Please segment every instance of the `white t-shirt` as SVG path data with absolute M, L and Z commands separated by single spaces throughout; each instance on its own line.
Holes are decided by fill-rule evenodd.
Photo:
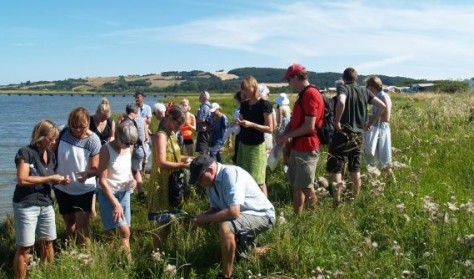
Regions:
M 98 155 L 100 151 L 101 145 L 99 137 L 94 133 L 87 137 L 79 139 L 71 135 L 67 129 L 60 139 L 57 154 L 57 163 L 58 161 L 57 173 L 64 176 L 69 175 L 71 182 L 67 185 L 57 184 L 53 187 L 70 195 L 81 195 L 95 190 L 96 186 L 96 177 L 89 177 L 84 183 L 77 181 L 77 173 L 82 172 L 87 170 L 89 166 L 89 158 Z

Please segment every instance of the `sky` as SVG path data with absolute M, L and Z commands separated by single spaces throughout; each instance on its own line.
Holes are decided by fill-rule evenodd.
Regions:
M 182 71 L 201 70 L 210 72 L 245 67 L 285 68 L 294 63 L 301 63 L 311 72 L 341 72 L 348 67 L 354 67 L 361 75 L 378 74 L 424 79 L 447 79 L 458 80 L 474 77 L 474 1 L 460 0 L 338 1 L 231 0 L 109 1 L 92 0 L 70 1 L 28 1 L 2 1 L 2 15 L 0 19 L 0 85 L 24 82 L 63 80 L 69 78 L 103 77 L 125 75 L 143 75 L 168 71 Z

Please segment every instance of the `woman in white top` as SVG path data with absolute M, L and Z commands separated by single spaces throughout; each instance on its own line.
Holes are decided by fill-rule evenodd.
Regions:
M 57 155 L 57 173 L 63 176 L 69 175 L 71 181 L 69 185 L 56 184 L 54 190 L 60 213 L 63 217 L 68 235 L 74 239 L 77 245 L 89 245 L 89 221 L 92 205 L 93 198 L 96 188 L 96 179 L 101 143 L 99 137 L 89 129 L 90 121 L 90 116 L 88 111 L 82 106 L 71 111 L 69 116 L 67 128 L 61 132 L 58 140 Z
M 129 244 L 131 216 L 130 205 L 130 194 L 136 185 L 131 169 L 131 160 L 132 154 L 131 150 L 136 142 L 138 137 L 138 133 L 136 128 L 132 122 L 128 121 L 124 121 L 117 128 L 116 138 L 111 142 L 104 145 L 101 149 L 99 157 L 99 168 L 98 168 L 100 188 L 98 192 L 98 198 L 100 205 L 100 213 L 102 222 L 104 229 L 113 233 L 114 228 L 118 228 L 122 247 L 130 259 L 130 242 Z
M 277 124 L 276 124 L 278 136 L 283 134 L 285 130 L 291 119 L 291 110 L 289 105 L 290 103 L 286 93 L 283 92 L 279 94 L 279 95 L 275 100 L 276 105 L 277 103 L 277 116 L 276 118 Z

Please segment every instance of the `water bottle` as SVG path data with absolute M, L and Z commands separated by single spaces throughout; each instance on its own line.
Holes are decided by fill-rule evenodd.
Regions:
M 39 175 L 34 165 L 35 164 L 31 164 L 29 165 L 30 169 L 30 175 L 33 176 L 39 176 Z M 42 184 L 40 185 L 36 185 L 35 188 L 37 190 L 41 190 L 45 187 Z

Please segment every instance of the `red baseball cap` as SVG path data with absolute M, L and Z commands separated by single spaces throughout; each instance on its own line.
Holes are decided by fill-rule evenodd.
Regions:
M 297 75 L 306 74 L 307 72 L 304 66 L 300 64 L 294 64 L 290 66 L 289 66 L 283 79 L 283 80 L 288 81 Z

